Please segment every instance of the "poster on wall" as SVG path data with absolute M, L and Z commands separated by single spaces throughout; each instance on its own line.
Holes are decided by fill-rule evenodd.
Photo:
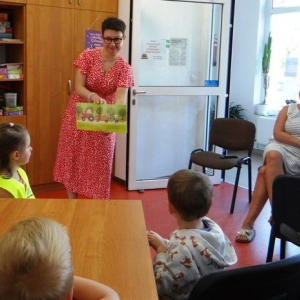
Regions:
M 143 41 L 142 43 L 141 52 L 142 50 L 141 56 L 141 60 L 151 62 L 151 64 L 162 65 L 166 65 L 167 61 L 167 56 L 168 40 L 162 39 L 161 40 L 151 39 L 152 40 Z
M 76 103 L 76 127 L 78 130 L 91 131 L 116 132 L 115 133 L 127 133 L 127 105 L 107 104 L 83 103 Z
M 86 30 L 85 42 L 85 46 L 86 50 L 88 48 L 92 49 L 95 48 L 103 47 L 102 32 L 97 30 Z
M 169 65 L 172 66 L 186 66 L 187 64 L 187 38 L 171 38 L 170 41 L 169 61 Z

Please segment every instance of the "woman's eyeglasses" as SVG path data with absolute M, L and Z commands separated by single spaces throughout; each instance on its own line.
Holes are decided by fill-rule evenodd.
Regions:
M 123 37 L 112 38 L 108 37 L 104 37 L 103 39 L 106 44 L 111 44 L 112 40 L 114 43 L 115 45 L 116 43 L 116 45 L 121 43 L 123 41 Z

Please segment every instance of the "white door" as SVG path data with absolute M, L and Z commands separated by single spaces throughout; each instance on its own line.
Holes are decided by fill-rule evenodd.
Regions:
M 186 1 L 134 0 L 132 5 L 131 64 L 134 70 L 135 78 L 135 86 L 131 89 L 129 113 L 129 148 L 127 178 L 127 186 L 129 190 L 140 190 L 166 187 L 169 176 L 177 170 L 188 168 L 189 158 L 191 151 L 197 148 L 210 148 L 207 142 L 210 122 L 215 117 L 224 117 L 227 71 L 230 22 L 230 0 L 218 0 L 217 4 L 212 1 Z M 220 172 L 211 172 L 213 182 L 220 182 Z

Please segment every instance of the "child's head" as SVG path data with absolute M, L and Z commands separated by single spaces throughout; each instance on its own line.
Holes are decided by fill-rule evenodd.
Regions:
M 195 171 L 183 169 L 176 172 L 170 177 L 167 188 L 169 201 L 180 215 L 183 220 L 188 221 L 192 221 L 200 218 L 206 215 L 210 208 L 212 202 L 213 186 L 211 182 L 207 176 L 201 173 Z
M 16 224 L 0 238 L 0 300 L 63 300 L 72 291 L 73 281 L 73 270 L 71 256 L 71 248 L 68 234 L 65 228 L 56 222 L 50 219 L 39 217 L 35 217 L 20 222 Z
M 28 163 L 30 158 L 32 149 L 30 146 L 30 138 L 28 133 L 25 127 L 21 125 L 17 124 L 9 123 L 2 123 L 0 126 L 0 171 L 6 171 L 8 176 L 10 177 L 12 176 L 11 167 L 11 160 L 15 161 L 17 165 L 22 165 Z

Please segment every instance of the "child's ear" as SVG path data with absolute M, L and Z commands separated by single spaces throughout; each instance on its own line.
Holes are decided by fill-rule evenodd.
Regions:
M 17 160 L 19 160 L 20 155 L 19 151 L 13 151 L 11 154 L 12 159 Z
M 173 205 L 169 200 L 168 203 L 168 209 L 170 214 L 173 215 L 176 211 Z

